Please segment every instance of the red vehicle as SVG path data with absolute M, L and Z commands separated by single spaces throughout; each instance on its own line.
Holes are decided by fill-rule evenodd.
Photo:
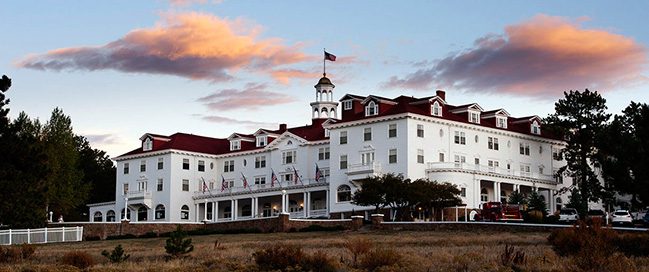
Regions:
M 488 202 L 483 204 L 483 208 L 480 213 L 476 216 L 476 221 L 523 221 L 523 218 L 520 209 L 519 205 L 511 205 L 503 204 L 500 202 Z

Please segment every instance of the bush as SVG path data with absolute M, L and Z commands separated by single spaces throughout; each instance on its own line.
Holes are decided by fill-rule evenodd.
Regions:
M 0 246 L 0 263 L 16 263 L 25 260 L 29 259 L 35 252 L 36 246 L 29 244 L 21 244 L 23 245 L 5 246 Z
M 345 242 L 343 246 L 352 254 L 352 266 L 357 268 L 357 264 L 358 257 L 363 255 L 370 251 L 373 247 L 373 243 L 369 240 L 364 238 L 358 238 L 356 239 L 352 239 Z
M 501 265 L 506 266 L 510 266 L 514 265 L 517 266 L 524 265 L 526 261 L 525 254 L 526 253 L 522 250 L 516 250 L 514 246 L 506 245 L 503 251 L 500 255 L 500 261 Z
M 104 257 L 108 258 L 111 263 L 120 263 L 127 260 L 130 256 L 129 254 L 125 254 L 125 253 L 120 243 L 119 245 L 114 248 L 110 254 L 107 250 L 103 250 L 101 253 Z
M 300 264 L 304 261 L 304 253 L 300 247 L 295 245 L 281 244 L 274 244 L 253 253 L 253 257 L 260 270 L 282 270 L 299 268 Z
M 81 251 L 72 251 L 67 253 L 62 257 L 61 262 L 62 264 L 74 266 L 80 269 L 86 269 L 94 265 L 94 260 L 91 255 L 85 252 Z
M 644 233 L 640 234 L 633 233 L 635 234 L 627 234 L 621 235 L 616 239 L 615 243 L 620 251 L 627 256 L 631 256 L 642 257 L 649 256 L 649 234 Z
M 338 263 L 331 257 L 323 251 L 318 251 L 313 254 L 309 256 L 306 256 L 304 260 L 301 264 L 304 270 L 308 271 L 317 272 L 333 272 L 337 271 L 338 267 Z
M 138 236 L 138 238 L 154 238 L 158 237 L 158 234 L 156 232 L 150 231 Z
M 382 267 L 395 265 L 401 260 L 402 256 L 397 252 L 391 249 L 376 249 L 370 251 L 363 256 L 360 263 L 360 268 L 364 269 L 368 271 L 375 271 Z
M 166 241 L 165 249 L 167 254 L 172 258 L 177 258 L 187 254 L 193 251 L 194 247 L 192 244 L 192 239 L 184 239 L 188 235 L 182 229 L 180 224 L 175 231 L 171 233 L 169 238 Z

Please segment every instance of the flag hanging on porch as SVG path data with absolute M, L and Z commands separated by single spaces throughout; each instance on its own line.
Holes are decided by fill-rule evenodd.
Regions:
M 297 184 L 299 180 L 299 176 L 297 171 L 295 167 L 293 165 L 294 174 L 294 178 L 293 176 L 294 182 L 294 184 Z
M 222 177 L 222 183 L 221 192 L 223 192 L 226 188 L 227 184 L 226 186 L 226 182 L 223 176 Z
M 206 183 L 204 179 L 202 181 L 203 185 L 202 188 L 202 192 L 205 193 L 208 189 L 207 183 Z
M 277 182 L 278 180 L 276 174 L 275 174 L 273 169 L 270 170 L 272 171 L 271 178 L 271 187 L 274 187 L 276 181 Z M 280 185 L 281 187 L 281 184 Z
M 241 175 L 242 173 L 243 187 L 246 188 L 249 186 L 246 178 L 242 172 Z
M 315 178 L 316 182 L 320 182 L 319 181 L 322 177 L 322 173 L 317 164 L 316 162 L 315 174 Z

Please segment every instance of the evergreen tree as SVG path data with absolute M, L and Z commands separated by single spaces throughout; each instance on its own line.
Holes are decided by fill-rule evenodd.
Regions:
M 517 190 L 515 191 L 514 191 L 509 195 L 508 202 L 510 204 L 523 205 L 527 204 L 527 198 L 521 193 Z
M 603 196 L 601 183 L 593 169 L 596 165 L 597 149 L 596 142 L 604 130 L 611 115 L 606 113 L 606 101 L 598 92 L 591 92 L 587 89 L 582 92 L 576 91 L 564 92 L 565 98 L 561 99 L 555 103 L 555 113 L 546 118 L 546 123 L 550 130 L 560 133 L 567 142 L 567 147 L 561 151 L 568 165 L 559 169 L 559 174 L 565 173 L 572 178 L 573 182 L 580 191 L 581 197 L 588 201 L 597 201 Z
M 567 204 L 566 203 L 566 207 L 576 209 L 579 214 L 581 218 L 584 218 L 588 211 L 588 202 L 581 194 L 579 189 L 575 188 L 574 188 L 570 190 L 571 194 L 572 195 L 568 196 L 569 200 Z
M 192 239 L 184 239 L 187 237 L 187 233 L 183 231 L 179 224 L 176 230 L 170 234 L 170 237 L 166 241 L 165 249 L 167 253 L 170 257 L 175 258 L 181 257 L 193 251 L 194 247 L 192 244 Z
M 546 207 L 546 203 L 542 195 L 538 194 L 538 192 L 533 190 L 530 194 L 529 197 L 529 202 L 528 206 L 530 210 L 545 211 Z

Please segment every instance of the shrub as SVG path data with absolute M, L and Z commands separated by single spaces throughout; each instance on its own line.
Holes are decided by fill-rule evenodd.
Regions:
M 307 271 L 318 272 L 333 272 L 337 271 L 338 267 L 338 263 L 331 257 L 323 251 L 318 251 L 310 255 L 305 257 L 303 262 L 301 264 L 302 268 Z
M 368 271 L 375 271 L 382 267 L 395 265 L 401 260 L 402 256 L 397 252 L 391 249 L 376 249 L 370 251 L 362 256 L 360 264 L 360 268 L 364 269 Z
M 194 247 L 192 244 L 192 239 L 184 239 L 188 235 L 182 229 L 180 225 L 179 225 L 176 230 L 170 234 L 170 238 L 167 238 L 165 248 L 166 252 L 169 256 L 173 258 L 177 258 L 187 254 L 193 251 Z
M 607 252 L 611 252 L 615 250 L 614 242 L 617 238 L 617 234 L 613 230 L 601 228 L 599 225 L 595 225 L 588 227 L 583 221 L 579 221 L 574 227 L 553 231 L 548 238 L 548 240 L 552 246 L 553 250 L 560 256 L 571 256 L 576 255 L 583 250 L 587 251 L 591 250 Z
M 15 263 L 23 261 L 21 260 L 26 260 L 30 258 L 35 252 L 36 246 L 29 244 L 21 244 L 23 245 L 5 246 L 0 246 L 0 263 Z
M 627 256 L 633 256 L 640 257 L 649 256 L 649 234 L 644 233 L 640 234 L 634 234 L 627 234 L 621 235 L 616 239 L 615 243 L 620 251 Z
M 74 266 L 80 269 L 86 269 L 94 265 L 94 260 L 91 255 L 85 252 L 81 251 L 71 251 L 62 256 L 61 262 L 62 264 Z
M 500 255 L 500 262 L 503 266 L 520 265 L 524 265 L 526 261 L 525 256 L 525 252 L 522 250 L 516 250 L 514 246 L 506 245 L 503 251 Z
M 279 270 L 294 269 L 300 266 L 300 265 L 304 260 L 304 253 L 300 247 L 295 245 L 283 244 L 274 244 L 253 253 L 253 257 L 258 267 L 262 270 Z
M 352 263 L 353 267 L 357 267 L 357 261 L 359 256 L 363 255 L 371 250 L 373 246 L 372 242 L 370 240 L 363 238 L 355 238 L 357 239 L 352 239 L 345 242 L 343 246 L 352 254 Z
M 114 248 L 111 252 L 106 251 L 108 250 L 104 250 L 100 253 L 105 257 L 108 258 L 111 263 L 120 263 L 127 260 L 130 256 L 130 254 L 125 254 L 125 253 L 120 243 L 119 245 Z

